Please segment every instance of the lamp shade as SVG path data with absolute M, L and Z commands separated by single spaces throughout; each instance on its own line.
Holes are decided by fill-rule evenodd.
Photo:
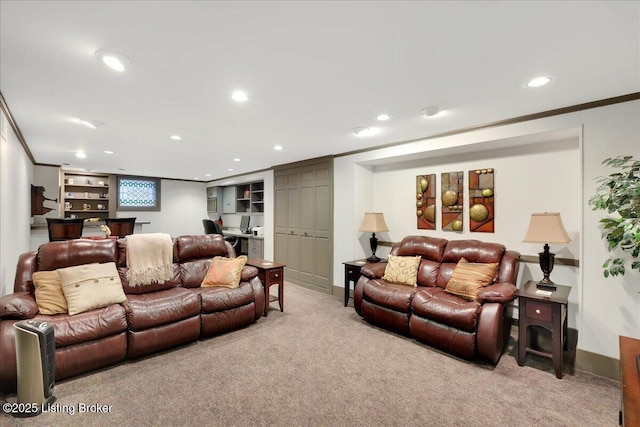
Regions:
M 571 240 L 564 227 L 559 212 L 546 212 L 542 213 L 532 213 L 528 229 L 524 238 L 523 242 L 536 243 L 569 243 Z
M 388 227 L 384 220 L 383 213 L 377 213 L 374 212 L 370 213 L 365 213 L 365 215 L 361 225 L 358 231 L 367 232 L 376 232 L 389 231 Z

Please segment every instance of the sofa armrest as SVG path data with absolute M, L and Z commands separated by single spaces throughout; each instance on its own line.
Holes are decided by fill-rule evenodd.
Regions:
M 30 292 L 18 292 L 16 293 L 9 294 L 0 298 L 0 319 L 29 319 L 34 317 L 38 311 L 38 307 L 34 297 Z
M 241 275 L 241 281 L 249 281 L 253 278 L 258 276 L 258 270 L 256 267 L 245 265 L 242 270 Z
M 387 262 L 378 262 L 380 263 L 367 264 L 361 268 L 361 274 L 367 277 L 372 279 L 381 278 L 384 274 Z
M 514 300 L 516 297 L 517 288 L 512 283 L 500 282 L 483 288 L 478 296 L 478 301 L 483 304 L 486 303 L 507 303 Z

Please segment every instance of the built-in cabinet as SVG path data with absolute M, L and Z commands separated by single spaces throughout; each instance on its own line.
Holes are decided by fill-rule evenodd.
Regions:
M 222 213 L 227 214 L 236 214 L 236 186 L 228 186 L 224 187 L 222 200 L 223 206 Z
M 232 186 L 218 187 L 207 187 L 207 209 L 208 213 L 239 214 L 249 213 L 254 214 L 260 214 L 264 213 L 264 181 L 259 181 Z
M 66 172 L 62 171 L 61 204 L 61 210 L 64 214 L 64 218 L 96 218 L 103 220 L 108 217 L 115 217 L 115 179 L 112 175 L 100 174 Z
M 285 165 L 275 168 L 275 262 L 286 264 L 286 279 L 297 284 L 327 293 L 332 293 L 332 243 L 333 189 L 332 176 L 333 158 L 326 158 L 315 161 Z
M 236 213 L 264 213 L 264 184 L 262 180 L 258 182 L 249 183 L 236 186 Z

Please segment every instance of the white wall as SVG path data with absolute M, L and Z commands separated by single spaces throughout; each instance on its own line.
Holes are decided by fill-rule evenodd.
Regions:
M 535 255 L 542 248 L 522 242 L 531 212 L 559 211 L 572 240 L 568 246 L 552 245 L 552 250 L 559 257 L 580 259 L 580 268 L 556 266 L 551 276 L 556 282 L 571 285 L 569 325 L 579 329 L 578 349 L 618 358 L 618 335 L 640 337 L 640 275 L 634 271 L 621 278 L 603 279 L 601 264 L 608 256 L 606 245 L 601 241 L 598 223 L 601 213 L 592 212 L 586 203 L 595 189 L 594 177 L 608 173 L 600 164 L 605 157 L 626 153 L 640 159 L 640 100 L 611 106 L 441 138 L 425 140 L 398 146 L 336 158 L 334 163 L 335 181 L 342 183 L 334 189 L 335 214 L 334 285 L 343 286 L 343 262 L 369 256 L 368 233 L 358 233 L 358 227 L 365 211 L 383 212 L 391 231 L 377 235 L 382 240 L 398 241 L 408 234 L 434 235 L 450 239 L 469 238 L 499 242 L 526 255 Z M 488 167 L 496 169 L 496 233 L 469 233 L 467 224 L 463 233 L 417 230 L 414 203 L 415 175 L 435 172 L 439 183 L 440 173 Z M 519 276 L 519 284 L 541 275 L 538 265 L 522 263 Z M 377 255 L 385 255 L 389 248 L 379 248 Z
M 117 211 L 117 217 L 136 217 L 138 221 L 149 221 L 150 224 L 142 226 L 141 233 L 167 233 L 174 237 L 182 235 L 194 235 L 203 234 L 202 219 L 207 217 L 206 198 L 206 184 L 199 182 L 195 182 L 172 180 L 161 180 L 161 211 Z
M 13 291 L 13 284 L 17 262 L 19 255 L 29 250 L 31 215 L 31 191 L 30 186 L 33 174 L 33 167 L 30 160 L 9 124 L 4 113 L 0 110 L 0 295 L 4 295 Z

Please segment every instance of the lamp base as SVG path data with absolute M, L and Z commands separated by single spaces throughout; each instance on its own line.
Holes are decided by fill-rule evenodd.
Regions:
M 381 261 L 381 259 L 373 254 L 372 256 L 366 259 L 368 262 L 372 263 L 376 263 Z
M 545 277 L 541 281 L 537 283 L 536 287 L 539 289 L 543 289 L 553 291 L 557 290 L 556 289 L 556 284 L 549 279 Z

